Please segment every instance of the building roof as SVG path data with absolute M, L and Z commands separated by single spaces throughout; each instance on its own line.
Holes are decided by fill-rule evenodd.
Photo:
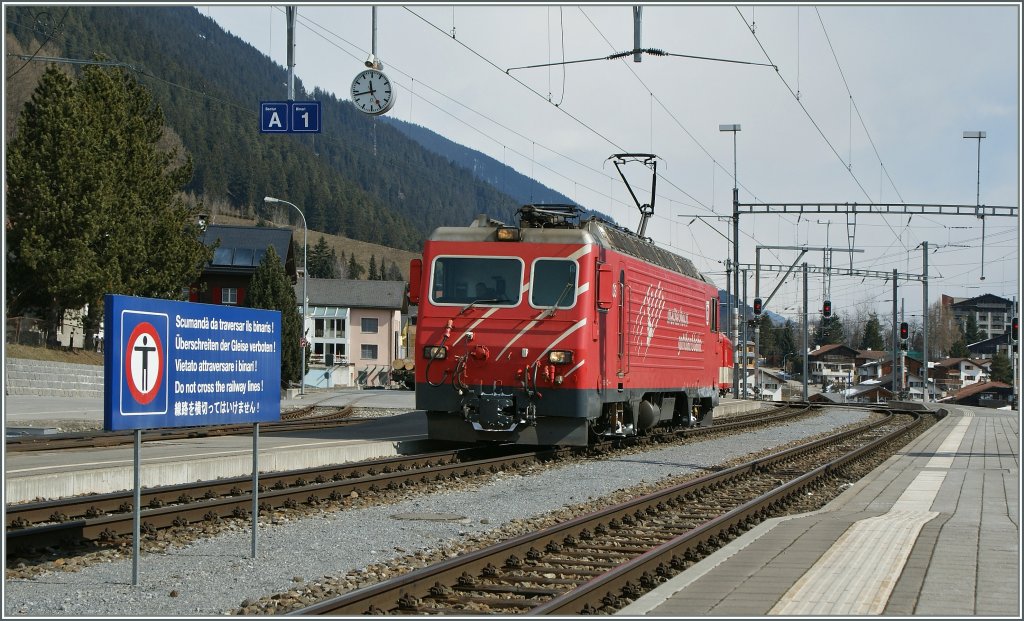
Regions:
M 858 354 L 857 357 L 867 359 L 881 359 L 886 357 L 889 352 L 882 350 L 872 350 L 869 349 L 865 350 L 857 350 Z
M 952 395 L 941 400 L 942 401 L 958 401 L 979 393 L 994 389 L 1012 389 L 1012 387 L 1004 383 L 996 381 L 982 382 L 969 385 L 963 388 Z
M 852 358 L 859 356 L 859 351 L 842 344 L 828 344 L 820 347 L 808 354 L 809 357 L 817 357 L 832 352 L 839 354 L 845 354 Z
M 340 308 L 366 308 L 396 310 L 402 310 L 405 306 L 406 283 L 402 281 L 381 281 L 308 278 L 307 285 L 308 307 Z M 295 286 L 296 298 L 302 303 L 303 279 L 299 279 Z
M 959 310 L 968 310 L 973 307 L 984 306 L 989 307 L 1012 308 L 1014 302 L 990 293 L 986 293 L 966 300 L 955 298 L 952 306 Z
M 268 247 L 274 247 L 283 264 L 287 263 L 292 236 L 292 230 L 266 227 L 219 225 L 208 225 L 204 232 L 203 243 L 208 246 L 216 246 L 213 257 L 208 265 L 208 269 L 238 271 L 252 271 L 260 264 Z

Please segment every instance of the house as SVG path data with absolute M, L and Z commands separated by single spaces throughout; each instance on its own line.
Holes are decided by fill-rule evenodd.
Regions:
M 1014 313 L 1014 302 L 992 294 L 984 294 L 973 298 L 954 298 L 943 294 L 941 300 L 942 305 L 950 308 L 959 324 L 965 327 L 968 315 L 974 317 L 980 334 L 986 339 L 990 339 L 1006 332 L 1010 325 L 1011 319 Z
M 936 386 L 943 394 L 949 394 L 958 391 L 962 388 L 981 380 L 985 372 L 979 363 L 966 358 L 947 358 L 934 363 L 929 373 L 930 378 L 935 380 Z
M 873 383 L 857 385 L 838 392 L 824 392 L 809 396 L 809 401 L 816 403 L 882 403 L 893 399 L 893 394 L 890 389 L 892 384 L 887 386 L 881 384 Z
M 310 348 L 310 363 L 305 382 L 307 386 L 321 387 L 350 386 L 386 386 L 390 384 L 390 373 L 396 360 L 405 358 L 407 354 L 402 343 L 403 315 L 407 310 L 404 281 L 378 281 L 310 278 L 306 283 L 308 313 L 304 325 Z M 295 284 L 296 298 L 301 300 L 303 282 Z
M 915 372 L 908 369 L 902 380 L 898 375 L 896 381 L 896 390 L 897 396 L 914 400 L 922 400 L 925 392 L 923 378 L 920 374 L 920 364 Z M 879 378 L 868 380 L 858 386 L 881 386 L 891 391 L 893 387 L 893 376 L 891 371 Z M 928 393 L 930 402 L 936 400 L 941 394 L 936 390 L 933 378 L 929 376 L 928 380 L 929 388 Z
M 286 274 L 293 283 L 301 279 L 296 269 L 292 230 L 266 227 L 219 225 L 207 225 L 203 235 L 204 244 L 215 249 L 211 261 L 205 265 L 198 280 L 188 289 L 188 300 L 192 302 L 242 306 L 249 290 L 252 277 L 269 247 L 273 247 L 284 265 Z
M 1011 340 L 1009 330 L 1002 334 L 972 344 L 968 344 L 967 347 L 973 358 L 986 358 L 991 359 L 997 354 L 1001 353 L 1005 355 L 1009 358 L 1012 358 L 1014 344 Z
M 953 395 L 940 400 L 939 403 L 950 403 L 960 405 L 968 405 L 993 408 L 1000 408 L 1011 404 L 1013 397 L 1013 387 L 1001 382 L 980 382 L 963 388 Z
M 780 371 L 760 367 L 758 376 L 751 372 L 747 378 L 748 387 L 752 390 L 755 399 L 771 401 L 779 401 L 788 400 L 784 398 L 784 388 L 790 383 L 796 385 L 796 382 L 788 382 L 783 376 Z
M 847 385 L 852 385 L 859 351 L 841 344 L 830 344 L 818 348 L 808 354 L 808 383 L 818 385 L 840 383 Z

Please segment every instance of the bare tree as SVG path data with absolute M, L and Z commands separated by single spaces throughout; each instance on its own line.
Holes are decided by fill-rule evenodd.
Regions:
M 942 305 L 940 301 L 936 301 L 929 308 L 929 352 L 925 352 L 929 360 L 935 360 L 948 356 L 954 344 L 963 339 L 963 333 L 955 318 L 951 308 Z

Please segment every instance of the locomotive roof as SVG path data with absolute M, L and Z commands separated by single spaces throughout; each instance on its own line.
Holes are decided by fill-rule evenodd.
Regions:
M 631 232 L 599 219 L 593 217 L 577 225 L 554 228 L 524 227 L 520 229 L 521 241 L 529 243 L 559 243 L 597 244 L 661 267 L 713 285 L 711 280 L 701 273 L 689 259 L 659 247 Z M 432 241 L 471 241 L 476 242 L 497 241 L 496 231 L 505 224 L 481 215 L 467 227 L 438 227 L 428 238 Z

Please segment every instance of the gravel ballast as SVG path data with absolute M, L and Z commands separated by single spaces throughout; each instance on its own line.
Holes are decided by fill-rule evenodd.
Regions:
M 131 586 L 132 559 L 117 558 L 71 571 L 50 571 L 31 579 L 5 579 L 4 616 L 215 616 L 231 614 L 265 596 L 289 592 L 330 575 L 336 577 L 421 551 L 434 552 L 485 534 L 510 523 L 595 499 L 620 489 L 694 473 L 732 459 L 835 429 L 865 419 L 867 411 L 834 409 L 827 414 L 807 418 L 781 426 L 605 459 L 587 460 L 529 472 L 500 473 L 473 489 L 427 493 L 389 505 L 322 512 L 310 518 L 259 524 L 257 559 L 251 559 L 251 529 L 242 521 L 217 536 L 161 553 L 143 553 L 139 561 L 139 585 Z M 380 576 L 366 575 L 367 582 L 376 581 Z

